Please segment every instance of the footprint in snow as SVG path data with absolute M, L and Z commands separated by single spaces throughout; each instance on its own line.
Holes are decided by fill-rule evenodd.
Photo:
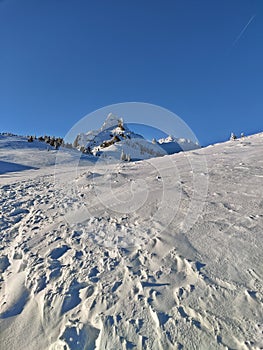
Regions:
M 74 279 L 71 283 L 68 290 L 65 295 L 64 298 L 61 309 L 61 315 L 62 315 L 67 312 L 79 305 L 81 301 L 79 294 L 80 289 L 82 289 L 86 287 L 86 283 L 80 283 L 78 282 Z
M 63 255 L 67 252 L 66 251 L 70 249 L 67 245 L 63 245 L 60 247 L 56 248 L 51 251 L 49 256 L 53 259 L 58 259 Z

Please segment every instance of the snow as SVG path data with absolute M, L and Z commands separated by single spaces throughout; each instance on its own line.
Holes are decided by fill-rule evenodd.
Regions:
M 8 171 L 20 171 L 25 170 L 28 168 L 34 169 L 38 168 L 43 168 L 43 166 L 50 166 L 56 164 L 57 151 L 52 147 L 44 142 L 42 142 L 35 140 L 32 142 L 28 142 L 26 137 L 16 136 L 6 136 L 0 135 L 0 159 L 1 163 L 0 172 L 2 174 Z M 64 149 L 64 153 L 63 153 L 65 162 L 74 157 L 79 157 L 77 150 L 70 150 Z
M 263 349 L 263 242 L 262 238 L 263 218 L 263 133 L 187 152 L 132 162 L 110 162 L 109 157 L 99 158 L 97 162 L 81 160 L 79 152 L 64 149 L 48 151 L 45 143 L 29 143 L 23 138 L 11 136 L 0 136 L 0 216 L 1 242 L 0 273 L 0 337 L 1 349 L 99 349 Z M 120 151 L 125 146 L 117 143 L 108 148 L 107 152 Z M 130 140 L 141 147 L 143 140 L 135 138 Z
M 166 138 L 163 138 L 158 140 L 158 142 L 162 148 L 166 151 L 167 154 L 171 154 L 180 152 L 181 151 L 187 151 L 197 149 L 201 146 L 197 143 L 185 138 L 176 138 L 170 135 Z
M 111 158 L 119 160 L 122 149 L 125 154 L 129 154 L 132 160 L 137 160 L 148 159 L 154 157 L 163 156 L 167 154 L 161 147 L 156 144 L 153 144 L 144 139 L 136 138 L 124 140 L 108 147 L 103 151 L 103 156 L 111 157 Z
M 101 131 L 116 127 L 116 125 L 118 125 L 119 120 L 123 122 L 123 120 L 117 116 L 112 113 L 109 113 L 105 121 L 102 126 Z
M 176 153 L 200 148 L 199 144 L 187 139 L 177 138 L 170 136 L 164 139 L 161 139 L 153 143 L 148 141 L 141 135 L 130 130 L 122 118 L 118 118 L 118 116 L 109 113 L 101 128 L 97 130 L 91 130 L 86 133 L 81 133 L 75 138 L 78 144 L 76 148 L 80 150 L 82 146 L 89 150 L 89 152 L 95 156 L 101 156 L 119 160 L 123 151 L 133 160 L 139 160 Z

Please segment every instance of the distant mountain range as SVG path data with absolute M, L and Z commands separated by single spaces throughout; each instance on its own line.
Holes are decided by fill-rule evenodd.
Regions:
M 200 148 L 199 144 L 184 138 L 176 138 L 170 135 L 170 136 L 158 140 L 154 139 L 150 141 L 146 139 L 141 135 L 130 130 L 127 124 L 124 123 L 123 119 L 116 116 L 110 113 L 103 124 L 100 129 L 78 134 L 73 143 L 73 147 L 85 153 L 93 155 L 125 160 L 134 160 L 151 158 L 193 149 Z
M 18 151 L 14 153 L 14 162 L 20 152 L 23 159 L 23 150 L 26 148 L 34 152 L 35 149 L 53 151 L 57 150 L 61 147 L 72 155 L 79 156 L 77 150 L 87 155 L 89 159 L 99 157 L 118 160 L 131 161 L 147 159 L 200 148 L 200 145 L 188 139 L 182 138 L 176 138 L 172 135 L 159 139 L 155 139 L 149 140 L 142 136 L 143 132 L 140 134 L 140 128 L 136 127 L 137 133 L 131 130 L 133 126 L 125 123 L 122 118 L 118 118 L 115 114 L 110 113 L 105 120 L 101 127 L 97 130 L 92 130 L 78 134 L 72 144 L 64 142 L 63 138 L 58 138 L 44 135 L 39 137 L 33 136 L 20 136 L 9 133 L 0 133 L 0 143 L 2 148 L 11 148 Z M 38 167 L 44 162 L 46 165 L 47 159 L 41 158 L 40 164 L 35 158 L 34 164 Z M 23 164 L 27 164 L 27 160 L 24 160 Z M 19 162 L 22 160 L 19 157 Z

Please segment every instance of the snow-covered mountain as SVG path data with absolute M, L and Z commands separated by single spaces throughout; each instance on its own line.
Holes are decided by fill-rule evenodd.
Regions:
M 201 146 L 189 140 L 183 139 L 177 139 L 171 136 L 154 142 L 150 142 L 141 135 L 130 130 L 128 126 L 124 123 L 123 119 L 119 118 L 111 113 L 107 117 L 101 128 L 98 130 L 93 130 L 86 133 L 80 133 L 76 138 L 73 144 L 75 148 L 96 156 L 110 157 L 114 159 L 120 159 L 122 153 L 128 156 L 131 160 L 146 159 L 165 155 L 198 148 Z
M 201 146 L 197 143 L 185 138 L 176 138 L 171 135 L 167 136 L 169 137 L 163 138 L 162 138 L 157 141 L 159 146 L 164 149 L 167 154 L 172 154 L 177 153 L 181 151 L 187 151 L 197 149 Z
M 45 143 L 30 143 L 18 137 L 0 137 L 0 336 L 1 349 L 53 350 L 164 349 L 224 349 L 259 350 L 263 348 L 263 230 L 263 133 L 191 151 L 165 156 L 137 162 L 123 162 L 108 164 L 101 162 L 89 163 L 76 167 L 74 155 L 80 155 L 77 151 L 64 149 L 47 151 Z M 53 159 L 60 154 L 63 161 L 58 163 Z

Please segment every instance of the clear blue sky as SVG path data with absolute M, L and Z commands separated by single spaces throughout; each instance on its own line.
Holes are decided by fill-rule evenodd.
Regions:
M 176 113 L 190 126 L 202 145 L 227 139 L 231 131 L 250 133 L 263 131 L 263 0 L 257 0 L 105 0 L 0 0 L 0 131 L 10 131 L 21 134 L 33 133 L 38 135 L 44 133 L 62 136 L 83 116 L 106 105 L 120 102 L 135 101 L 157 104 Z

